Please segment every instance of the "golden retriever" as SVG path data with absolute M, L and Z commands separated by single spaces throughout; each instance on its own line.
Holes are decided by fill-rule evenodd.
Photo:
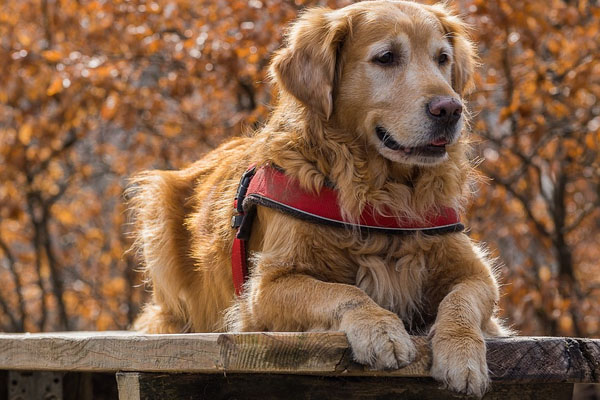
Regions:
M 507 333 L 493 316 L 499 295 L 497 280 L 485 255 L 465 233 L 389 235 L 315 224 L 269 208 L 258 207 L 248 247 L 250 274 L 241 296 L 235 296 L 231 269 L 233 200 L 241 176 L 251 164 L 278 166 L 307 192 L 318 193 L 328 181 L 336 188 L 341 211 L 347 221 L 356 221 L 367 204 L 377 213 L 419 220 L 432 210 L 449 207 L 461 210 L 469 193 L 472 170 L 468 160 L 463 97 L 472 85 L 475 52 L 462 21 L 443 5 L 425 6 L 410 1 L 363 1 L 338 10 L 318 8 L 306 10 L 290 28 L 285 46 L 274 55 L 270 70 L 279 95 L 267 124 L 252 136 L 232 139 L 182 171 L 149 171 L 136 178 L 132 206 L 136 220 L 137 242 L 154 295 L 135 323 L 136 330 L 151 333 L 242 331 L 304 331 L 337 330 L 345 332 L 357 361 L 379 369 L 399 368 L 413 361 L 416 350 L 408 332 L 429 333 L 433 357 L 431 375 L 452 390 L 482 397 L 489 385 L 484 337 Z

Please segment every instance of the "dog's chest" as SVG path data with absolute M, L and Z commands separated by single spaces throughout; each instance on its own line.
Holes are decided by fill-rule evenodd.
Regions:
M 396 313 L 410 326 L 425 324 L 430 313 L 428 300 L 424 297 L 430 282 L 428 250 L 421 247 L 416 241 L 409 238 L 396 236 L 388 237 L 383 236 L 371 239 L 375 241 L 386 242 L 386 246 L 381 246 L 381 243 L 368 243 L 372 240 L 356 244 L 351 250 L 357 264 L 356 280 L 355 284 L 367 293 L 379 305 Z

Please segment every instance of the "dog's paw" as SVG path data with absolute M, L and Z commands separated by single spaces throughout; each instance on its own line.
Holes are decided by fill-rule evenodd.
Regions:
M 341 328 L 346 334 L 351 347 L 355 361 L 368 365 L 376 369 L 397 369 L 405 366 L 414 360 L 417 353 L 415 345 L 406 331 L 402 322 L 395 314 L 382 309 L 372 313 L 362 310 L 356 310 L 343 318 Z
M 471 336 L 458 335 L 453 337 L 434 334 L 431 341 L 433 357 L 431 372 L 431 376 L 444 384 L 445 388 L 460 393 L 481 398 L 487 391 L 489 384 L 486 356 L 485 342 L 481 335 Z

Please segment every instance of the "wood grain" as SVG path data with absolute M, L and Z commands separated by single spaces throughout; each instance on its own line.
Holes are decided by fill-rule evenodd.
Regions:
M 242 399 L 249 400 L 311 400 L 318 399 L 341 400 L 441 400 L 474 399 L 441 388 L 439 383 L 429 378 L 414 378 L 363 376 L 320 376 L 268 374 L 229 374 L 225 375 L 211 374 L 171 374 L 126 372 L 116 374 L 119 385 L 119 400 L 207 399 L 216 400 Z M 494 384 L 483 400 L 562 400 L 571 399 L 573 383 L 540 383 L 512 384 Z
M 116 377 L 118 386 L 119 400 L 137 400 L 141 399 L 140 386 L 139 377 L 140 379 L 140 373 L 131 372 L 129 373 L 117 373 Z M 168 397 L 162 397 L 163 400 Z
M 345 335 L 339 332 L 309 333 L 253 333 L 142 335 L 130 332 L 78 332 L 47 334 L 0 334 L 0 369 L 9 370 L 93 371 L 126 371 L 174 373 L 181 372 L 206 373 L 277 373 L 309 375 L 428 377 L 431 358 L 429 347 L 424 337 L 413 337 L 420 353 L 415 361 L 403 369 L 392 371 L 373 371 L 353 362 Z M 487 340 L 490 375 L 494 381 L 507 383 L 514 382 L 583 382 L 600 383 L 600 339 L 513 337 Z

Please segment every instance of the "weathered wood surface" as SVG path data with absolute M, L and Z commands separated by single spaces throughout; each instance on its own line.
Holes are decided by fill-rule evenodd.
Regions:
M 431 355 L 426 339 L 422 337 L 413 337 L 420 352 L 415 361 L 407 367 L 394 371 L 372 371 L 353 362 L 345 335 L 339 332 L 313 333 L 238 333 L 216 334 L 142 335 L 129 332 L 111 332 L 95 333 L 80 332 L 76 333 L 36 334 L 0 334 L 0 370 L 102 371 L 175 372 L 212 373 L 269 373 L 364 376 L 428 377 Z M 492 380 L 505 383 L 516 382 L 600 382 L 600 339 L 586 339 L 534 337 L 487 339 L 489 368 Z
M 414 378 L 363 376 L 320 376 L 268 374 L 220 374 L 170 374 L 126 372 L 117 374 L 120 400 L 206 399 L 217 400 L 243 399 L 248 400 L 273 400 L 277 399 L 296 400 L 312 400 L 316 399 L 341 400 L 390 400 L 394 399 L 413 400 L 444 400 L 473 399 L 440 388 L 440 384 L 429 378 Z M 571 399 L 574 384 L 566 383 L 530 383 L 525 385 L 521 384 L 493 384 L 483 400 L 562 400 Z

